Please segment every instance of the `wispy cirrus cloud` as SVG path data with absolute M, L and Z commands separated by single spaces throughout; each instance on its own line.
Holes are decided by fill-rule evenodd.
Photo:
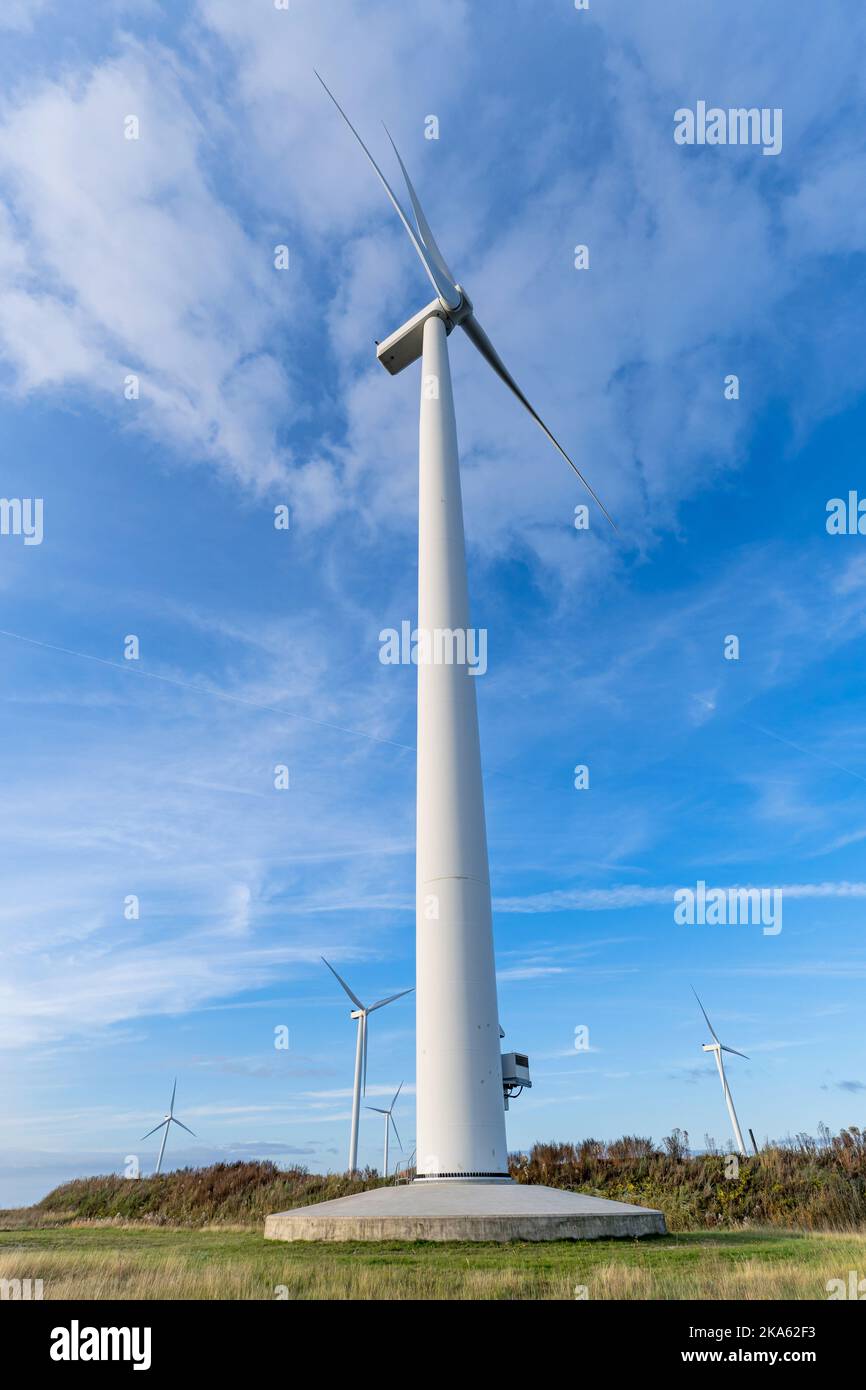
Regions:
M 660 905 L 673 906 L 676 892 L 685 885 L 653 887 L 629 884 L 610 888 L 561 890 L 518 898 L 496 899 L 496 908 L 499 912 L 525 914 L 580 910 L 592 912 L 618 910 Z M 866 882 L 843 882 L 799 883 L 774 885 L 784 898 L 809 900 L 824 899 L 866 899 Z M 747 883 L 733 883 L 725 884 L 713 882 L 710 886 L 724 890 L 767 886 Z
M 752 391 L 732 412 L 720 396 L 725 357 L 744 369 L 772 344 L 777 375 L 814 354 L 809 268 L 829 173 L 819 126 L 829 90 L 843 90 L 848 79 L 832 45 L 814 55 L 823 81 L 797 90 L 798 123 L 789 126 L 799 177 L 793 188 L 739 159 L 686 160 L 671 138 L 672 115 L 684 69 L 670 62 L 671 45 L 635 16 L 580 19 L 591 42 L 579 60 L 607 124 L 605 139 L 588 148 L 578 183 L 554 158 L 516 163 L 508 217 L 490 175 L 472 179 L 475 207 L 437 190 L 469 186 L 470 169 L 447 141 L 425 143 L 416 89 L 428 96 L 421 54 L 446 47 L 455 57 L 435 89 L 444 122 L 478 124 L 477 140 L 501 145 L 496 108 L 474 79 L 483 60 L 472 9 L 460 1 L 397 17 L 385 3 L 340 13 L 301 3 L 292 13 L 202 0 L 190 33 L 197 40 L 173 50 L 119 35 L 112 55 L 75 73 L 23 85 L 7 103 L 0 129 L 0 172 L 11 211 L 5 243 L 16 273 L 0 304 L 0 335 L 19 391 L 91 391 L 120 424 L 135 422 L 256 487 L 289 483 L 311 526 L 333 520 L 339 488 L 380 524 L 405 524 L 414 508 L 412 473 L 383 466 L 383 456 L 411 453 L 413 425 L 373 362 L 359 366 L 356 345 L 369 338 L 371 308 L 403 316 L 423 287 L 379 190 L 324 98 L 311 70 L 326 57 L 330 81 L 351 91 L 353 113 L 365 129 L 394 109 L 415 115 L 410 161 L 436 210 L 503 350 L 512 338 L 510 304 L 516 299 L 534 307 L 521 324 L 525 385 L 536 398 L 543 384 L 531 364 L 545 360 L 544 404 L 626 524 L 645 541 L 674 520 L 679 502 L 737 462 L 758 401 Z M 457 354 L 467 458 L 466 495 L 471 534 L 487 553 L 526 551 L 561 571 L 575 560 L 550 518 L 571 512 L 572 480 L 554 461 L 528 471 L 524 459 L 543 454 L 530 422 L 502 408 L 501 386 L 471 356 Z M 311 317 L 318 302 L 330 329 L 324 350 L 342 374 L 347 404 L 336 420 L 332 401 L 303 397 L 304 352 L 288 325 Z M 841 351 L 831 373 L 799 370 L 801 414 L 858 388 L 856 355 Z M 542 111 L 525 105 L 520 119 L 527 148 L 551 138 L 563 157 L 565 133 L 577 118 L 554 86 Z M 724 50 L 687 17 L 678 28 L 678 46 L 707 83 L 730 85 Z M 213 100 L 206 56 L 230 67 L 241 104 L 232 117 Z M 767 83 L 756 31 L 745 27 L 736 46 L 744 67 L 737 82 Z M 535 16 L 519 26 L 526 44 L 543 47 L 574 18 Z M 598 247 L 594 273 L 580 278 L 572 267 L 573 226 Z M 323 406 L 328 442 L 301 449 L 286 444 Z M 780 305 L 799 301 L 800 332 L 787 347 L 774 336 Z M 822 246 L 825 254 L 848 255 L 859 225 L 855 215 L 847 232 Z M 273 245 L 288 238 L 296 258 L 285 275 L 273 270 Z M 140 372 L 143 392 L 133 408 L 121 399 L 123 379 Z M 612 557 L 589 544 L 580 563 L 609 570 Z M 834 168 L 848 171 L 854 152 L 837 135 Z M 123 139 L 123 120 L 132 111 L 142 122 L 139 140 Z M 802 26 L 774 4 L 792 47 Z M 220 159 L 239 170 L 233 186 L 216 177 Z M 682 385 L 677 401 L 660 387 L 673 370 Z M 680 446 L 673 457 L 667 446 L 676 409 Z M 781 55 L 773 86 L 791 86 Z M 825 6 L 824 24 L 842 23 L 842 11 Z

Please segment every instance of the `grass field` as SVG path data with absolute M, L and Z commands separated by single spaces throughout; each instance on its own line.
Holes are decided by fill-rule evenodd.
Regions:
M 155 1228 L 111 1223 L 0 1230 L 0 1279 L 43 1279 L 45 1299 L 395 1299 L 765 1299 L 827 1299 L 826 1282 L 866 1268 L 866 1233 L 798 1233 L 770 1230 L 689 1233 L 637 1242 L 613 1241 L 491 1244 L 399 1243 L 328 1245 L 265 1242 L 260 1231 L 225 1228 Z
M 661 1208 L 672 1235 L 645 1241 L 470 1243 L 291 1244 L 263 1240 L 265 1214 L 349 1195 L 379 1185 L 378 1174 L 313 1174 L 264 1162 L 242 1162 L 179 1170 L 133 1181 L 111 1174 L 73 1180 L 52 1191 L 33 1207 L 0 1213 L 0 1279 L 42 1279 L 46 1299 L 253 1299 L 257 1300 L 544 1299 L 634 1300 L 827 1299 L 827 1280 L 866 1276 L 866 1132 L 852 1127 L 838 1136 L 805 1137 L 764 1149 L 729 1177 L 724 1154 L 690 1155 L 686 1136 L 675 1132 L 658 1146 L 633 1135 L 611 1143 L 536 1144 L 528 1155 L 512 1155 L 512 1174 L 520 1182 L 540 1183 Z

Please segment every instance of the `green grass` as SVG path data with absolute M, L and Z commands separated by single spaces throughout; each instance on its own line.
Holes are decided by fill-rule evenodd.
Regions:
M 826 1280 L 846 1277 L 849 1269 L 866 1270 L 866 1233 L 804 1233 L 764 1230 L 690 1233 L 641 1241 L 559 1242 L 494 1244 L 400 1242 L 330 1244 L 266 1242 L 258 1231 L 224 1228 L 187 1229 L 75 1224 L 0 1231 L 0 1278 L 42 1278 L 45 1298 L 275 1299 L 280 1285 L 292 1299 L 574 1299 L 583 1285 L 589 1299 L 826 1299 Z

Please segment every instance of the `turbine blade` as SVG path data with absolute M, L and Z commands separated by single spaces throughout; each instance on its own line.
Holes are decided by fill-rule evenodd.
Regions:
M 169 1121 L 164 1120 L 145 1135 L 139 1142 L 142 1142 L 163 1128 Z
M 318 72 L 314 70 L 315 74 L 326 92 L 365 153 L 401 221 L 438 296 L 441 296 L 449 307 L 456 308 L 461 301 L 452 284 L 447 283 L 431 262 L 387 180 L 367 147 L 348 117 Z
M 740 1052 L 727 1046 L 720 1044 L 721 1050 L 725 1052 L 732 1053 L 733 1055 L 737 1055 L 747 1060 L 751 1060 L 747 1055 Z
M 348 996 L 353 1001 L 357 1008 L 363 1010 L 364 1006 L 342 978 L 323 956 L 322 960 L 341 985 Z
M 460 325 L 488 364 L 512 392 L 536 422 L 550 441 L 576 474 L 584 486 L 614 530 L 618 530 L 611 516 L 587 480 L 568 455 L 525 396 L 503 363 L 490 340 L 472 313 Z
M 393 1110 L 400 1093 L 402 1089 L 403 1081 L 401 1081 L 396 1092 L 392 1101 L 390 1109 Z
M 414 992 L 414 987 L 388 997 L 377 1002 L 368 1009 L 367 1013 L 371 1012 L 384 1006 L 409 993 Z
M 712 1036 L 715 1042 L 722 1046 L 714 1030 L 713 1029 L 702 1003 L 693 986 L 692 985 L 693 992 Z
M 407 188 L 422 241 L 436 267 L 449 284 L 459 298 L 460 292 L 457 288 L 455 278 L 442 255 L 426 217 L 407 170 L 389 130 L 382 122 L 401 169 Z
M 187 1132 L 193 1137 L 197 1137 L 192 1130 L 191 1130 L 185 1125 L 174 1117 L 172 1115 L 171 1121 L 183 1129 Z
M 176 1096 L 177 1078 L 175 1078 L 173 1088 L 169 1114 L 173 1116 L 173 1108 Z
M 375 1113 L 389 1114 L 390 1112 L 380 1107 L 377 1107 L 368 1105 L 364 1107 L 369 1110 L 377 1112 Z
M 397 1139 L 398 1144 L 402 1152 L 403 1151 L 402 1144 L 397 1128 L 392 1115 L 388 1112 L 389 1114 L 390 1122 L 394 1130 L 395 1135 Z

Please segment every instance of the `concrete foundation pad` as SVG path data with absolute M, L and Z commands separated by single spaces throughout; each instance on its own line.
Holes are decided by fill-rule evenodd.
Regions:
M 290 1241 L 386 1241 L 390 1240 L 479 1241 L 593 1239 L 667 1234 L 662 1212 L 553 1188 L 505 1181 L 449 1181 L 421 1181 L 380 1188 L 347 1197 L 292 1209 L 266 1218 L 265 1238 Z

